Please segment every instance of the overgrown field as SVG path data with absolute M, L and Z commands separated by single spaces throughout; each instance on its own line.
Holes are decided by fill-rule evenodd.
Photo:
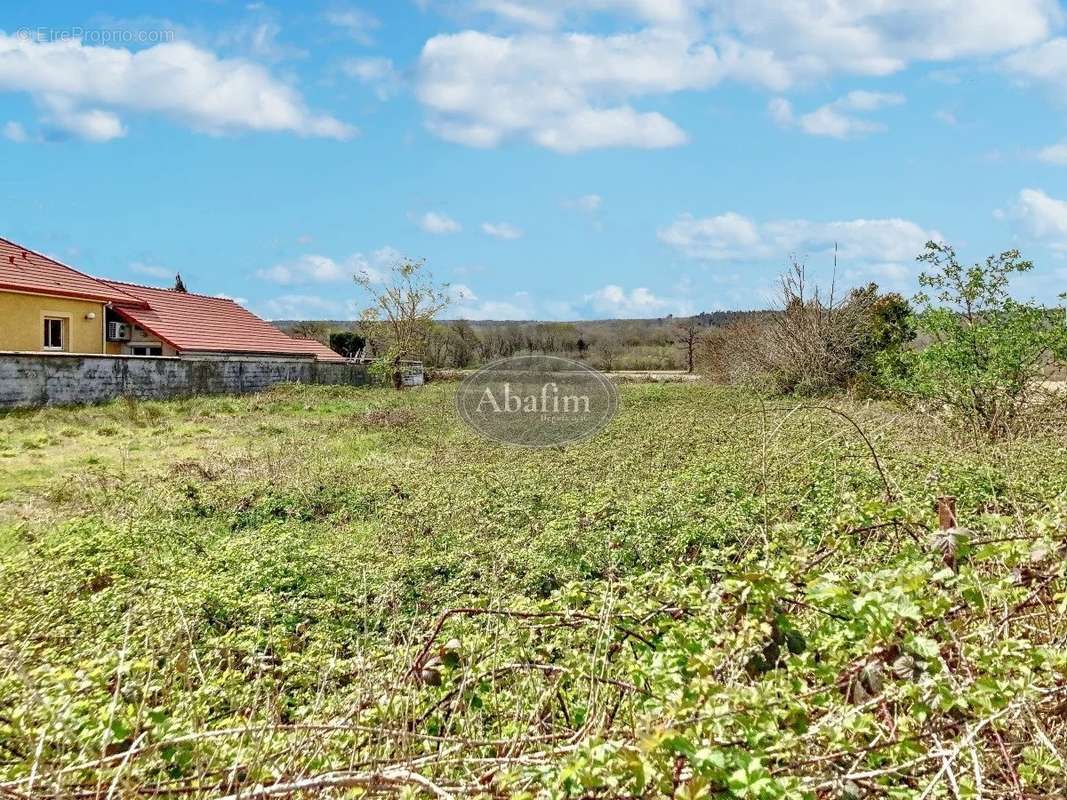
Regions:
M 618 419 L 594 440 L 560 450 L 530 451 L 488 444 L 460 425 L 452 409 L 453 384 L 407 392 L 290 386 L 257 396 L 0 414 L 0 797 L 261 797 L 310 790 L 336 796 L 406 793 L 415 796 L 1037 798 L 1067 794 L 1067 586 L 1067 456 L 1062 435 L 979 447 L 928 417 L 904 414 L 887 406 L 840 401 L 805 406 L 700 384 L 624 385 Z M 961 529 L 938 534 L 934 499 L 956 495 Z

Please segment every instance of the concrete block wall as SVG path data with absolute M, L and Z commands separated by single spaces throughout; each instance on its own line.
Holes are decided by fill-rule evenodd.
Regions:
M 141 399 L 160 399 L 203 394 L 237 394 L 260 391 L 278 383 L 301 383 L 362 386 L 370 382 L 366 366 L 320 362 L 308 359 L 259 357 L 174 358 L 27 353 L 0 353 L 0 408 L 87 404 L 104 402 L 123 396 L 134 396 Z

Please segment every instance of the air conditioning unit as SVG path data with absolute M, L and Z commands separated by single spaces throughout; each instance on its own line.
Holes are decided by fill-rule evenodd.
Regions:
M 107 325 L 107 339 L 110 341 L 129 341 L 131 337 L 130 324 L 119 322 L 109 322 Z

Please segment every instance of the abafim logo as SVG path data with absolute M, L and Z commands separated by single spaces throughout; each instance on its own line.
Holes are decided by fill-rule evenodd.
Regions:
M 618 407 L 618 394 L 615 384 L 605 375 L 582 363 L 552 356 L 530 355 L 509 358 L 494 362 L 478 370 L 463 380 L 457 392 L 456 405 L 460 417 L 477 432 L 495 441 L 527 447 L 553 447 L 582 440 L 596 434 L 610 422 Z

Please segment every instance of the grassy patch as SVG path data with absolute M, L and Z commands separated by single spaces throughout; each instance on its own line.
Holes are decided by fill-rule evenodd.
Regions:
M 1062 616 L 1067 460 L 1061 441 L 1033 439 L 976 451 L 925 419 L 867 402 L 800 408 L 698 383 L 622 386 L 620 415 L 599 437 L 571 447 L 534 452 L 485 442 L 457 422 L 448 384 L 402 393 L 322 387 L 283 387 L 263 395 L 22 412 L 0 416 L 0 711 L 0 779 L 23 791 L 36 760 L 37 792 L 174 790 L 195 798 L 345 769 L 358 793 L 400 765 L 452 791 L 564 796 L 825 796 L 829 790 L 919 795 L 937 777 L 945 749 L 972 747 L 988 789 L 1014 776 L 1030 793 L 1051 792 L 1061 771 L 1027 715 L 1043 716 L 1060 702 L 1065 660 Z M 932 500 L 954 494 L 966 533 L 938 540 Z M 1061 725 L 1041 731 L 1064 752 Z M 395 773 L 392 788 L 424 786 Z M 973 770 L 952 777 L 973 791 Z

